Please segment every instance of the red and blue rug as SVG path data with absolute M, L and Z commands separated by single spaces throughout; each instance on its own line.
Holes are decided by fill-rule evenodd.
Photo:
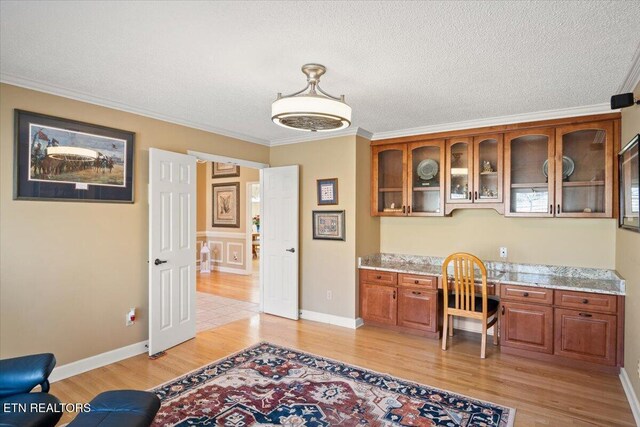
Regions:
M 514 409 L 479 400 L 367 370 L 329 359 L 267 343 L 261 343 L 165 384 L 153 390 L 162 399 L 162 405 L 152 426 L 221 426 L 234 427 L 257 426 L 316 427 L 333 426 L 512 426 L 515 413 Z

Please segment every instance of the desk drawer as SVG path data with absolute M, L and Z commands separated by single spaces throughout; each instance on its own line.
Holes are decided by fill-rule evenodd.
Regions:
M 370 283 L 393 285 L 397 285 L 397 273 L 393 272 L 373 270 L 361 269 L 360 274 L 361 280 Z
M 398 279 L 401 286 L 407 286 L 424 288 L 429 289 L 437 289 L 438 285 L 437 277 L 433 276 L 419 275 L 404 274 L 400 274 Z
M 573 308 L 580 310 L 593 311 L 607 313 L 616 313 L 617 307 L 617 299 L 615 295 L 609 295 L 592 293 L 561 290 L 555 290 L 555 305 L 560 307 Z
M 515 301 L 538 303 L 551 305 L 553 302 L 553 290 L 544 288 L 519 286 L 513 285 L 502 285 L 501 294 L 501 299 Z

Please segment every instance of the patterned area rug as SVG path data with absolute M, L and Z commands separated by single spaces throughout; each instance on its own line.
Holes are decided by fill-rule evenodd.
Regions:
M 514 409 L 474 399 L 374 372 L 310 354 L 266 343 L 261 343 L 153 389 L 163 402 L 152 426 L 226 426 L 230 427 L 259 426 L 315 427 L 326 426 L 492 426 L 503 427 L 512 426 L 515 414 Z

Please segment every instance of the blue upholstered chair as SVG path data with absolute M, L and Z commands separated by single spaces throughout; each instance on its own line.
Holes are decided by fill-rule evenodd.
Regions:
M 48 393 L 49 389 L 49 383 L 48 379 L 57 361 L 52 353 L 45 353 L 0 360 L 0 426 L 41 427 L 55 426 L 62 414 L 58 412 L 49 411 L 41 412 L 33 411 L 33 408 L 39 404 L 52 405 L 56 406 L 61 403 L 56 397 Z M 30 392 L 38 385 L 42 386 L 40 392 Z
M 59 411 L 34 411 L 33 408 L 41 404 L 51 408 L 59 407 L 60 401 L 54 396 L 48 393 L 49 388 L 48 378 L 57 362 L 53 354 L 47 353 L 0 360 L 0 427 L 54 427 L 63 414 Z M 95 397 L 89 404 L 92 409 L 88 412 L 80 412 L 68 427 L 149 427 L 160 407 L 160 399 L 154 394 L 146 391 L 128 390 L 116 390 L 104 392 Z M 42 386 L 40 392 L 30 392 L 38 385 Z

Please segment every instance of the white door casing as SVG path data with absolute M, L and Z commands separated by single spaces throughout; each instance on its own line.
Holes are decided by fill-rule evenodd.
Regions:
M 298 248 L 299 230 L 299 165 L 261 169 L 261 260 L 260 264 L 262 285 L 262 309 L 266 313 L 297 320 L 299 316 L 298 264 L 299 254 Z
M 150 148 L 149 155 L 149 356 L 158 353 L 194 337 L 196 332 L 196 321 L 195 317 L 196 295 L 195 277 L 196 267 L 195 247 L 196 243 L 196 158 L 188 155 Z

